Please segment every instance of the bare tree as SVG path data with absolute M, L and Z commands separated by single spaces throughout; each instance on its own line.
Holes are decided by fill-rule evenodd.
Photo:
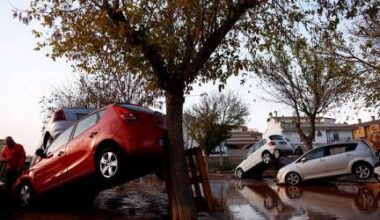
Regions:
M 287 48 L 282 46 L 272 47 L 271 52 L 272 56 L 263 57 L 258 63 L 257 70 L 268 87 L 265 90 L 273 97 L 275 101 L 284 104 L 289 107 L 294 111 L 295 119 L 295 125 L 301 139 L 307 148 L 311 149 L 315 134 L 315 124 L 317 116 L 325 113 L 340 104 L 347 99 L 349 94 L 352 90 L 356 78 L 352 75 L 348 76 L 352 66 L 340 61 L 337 57 L 322 55 L 319 52 L 323 43 L 313 46 L 305 40 L 300 40 L 291 47 Z M 301 127 L 301 116 L 307 116 L 310 128 L 306 130 Z
M 325 52 L 336 56 L 343 61 L 350 63 L 354 67 L 352 71 L 354 71 L 361 76 L 362 83 L 357 83 L 357 95 L 360 97 L 364 97 L 365 103 L 367 107 L 375 107 L 380 108 L 380 49 L 380 5 L 378 1 L 376 6 L 375 4 L 365 9 L 363 15 L 360 19 L 353 23 L 353 27 L 348 30 L 349 37 L 344 38 L 342 37 L 331 41 L 331 46 Z
M 231 92 L 215 94 L 209 96 L 204 96 L 199 104 L 195 104 L 191 109 L 187 110 L 185 114 L 191 117 L 193 120 L 188 120 L 189 124 L 187 125 L 190 138 L 191 136 L 203 150 L 205 152 L 207 161 L 208 163 L 208 156 L 212 150 L 213 150 L 229 137 L 231 130 L 245 124 L 245 119 L 249 114 L 247 105 L 243 103 L 237 95 Z M 222 167 L 222 161 L 220 161 L 221 165 Z

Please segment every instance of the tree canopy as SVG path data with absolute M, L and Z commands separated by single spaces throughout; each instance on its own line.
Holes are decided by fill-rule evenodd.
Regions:
M 237 95 L 231 92 L 216 94 L 208 96 L 209 95 L 203 97 L 200 103 L 196 104 L 186 111 L 185 110 L 185 115 L 192 118 L 194 120 L 187 120 L 188 124 L 188 130 L 189 136 L 194 139 L 201 148 L 208 154 L 219 145 L 228 138 L 231 130 L 245 124 L 245 119 L 249 114 L 247 105 L 243 103 Z

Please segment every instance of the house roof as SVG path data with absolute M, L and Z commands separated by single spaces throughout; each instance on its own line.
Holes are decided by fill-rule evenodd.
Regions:
M 262 133 L 255 131 L 234 131 L 230 132 L 231 135 L 229 139 L 226 140 L 228 145 L 234 145 L 237 147 L 241 148 L 247 145 L 251 145 L 255 143 L 261 139 L 262 137 Z
M 351 131 L 355 129 L 355 127 L 351 125 L 345 124 L 316 124 L 315 126 L 316 130 L 324 130 L 343 131 Z M 284 123 L 280 126 L 286 131 L 290 131 L 297 130 L 295 124 L 289 123 Z M 310 128 L 310 125 L 305 124 L 301 124 L 301 128 L 303 129 L 307 129 Z
M 366 126 L 369 126 L 375 124 L 380 124 L 380 119 L 376 120 L 374 120 L 361 123 L 353 124 L 352 126 L 355 128 Z
M 269 118 L 278 119 L 294 119 L 297 117 L 293 116 L 274 116 Z M 319 120 L 322 119 L 335 120 L 335 118 L 323 117 L 317 117 L 315 118 Z M 310 117 L 302 116 L 301 115 L 300 119 L 307 119 Z

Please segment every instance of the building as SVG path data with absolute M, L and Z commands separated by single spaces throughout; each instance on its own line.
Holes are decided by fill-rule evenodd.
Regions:
M 245 149 L 254 144 L 258 141 L 262 139 L 262 133 L 261 133 L 256 130 L 248 130 L 248 128 L 244 126 L 242 126 L 239 128 L 231 131 L 230 134 L 230 138 L 226 140 L 226 145 L 227 145 L 229 149 Z
M 372 146 L 376 151 L 380 151 L 380 120 L 375 120 L 375 116 L 372 116 L 372 120 L 367 122 L 363 122 L 359 119 L 357 124 L 354 124 L 353 127 L 354 127 L 353 134 L 354 139 L 366 139 Z
M 313 144 L 318 145 L 334 142 L 341 141 L 347 141 L 353 139 L 352 132 L 354 129 L 354 127 L 345 123 L 336 123 L 336 120 L 332 118 L 318 117 L 316 120 L 315 138 Z M 290 117 L 287 116 L 283 117 L 271 117 L 267 119 L 268 126 L 262 137 L 266 137 L 275 134 L 279 134 L 283 135 L 288 138 L 292 145 L 303 145 L 295 125 L 296 117 Z M 306 117 L 301 117 L 301 127 L 304 132 L 308 132 L 310 130 L 309 119 Z
M 249 129 L 244 126 L 242 126 L 236 129 L 235 129 L 230 132 L 230 137 L 226 141 L 221 144 L 222 154 L 228 161 L 229 164 L 236 165 L 240 163 L 246 156 L 250 146 L 254 145 L 258 141 L 262 139 L 262 133 L 261 133 L 254 129 Z M 220 148 L 218 147 L 210 153 L 210 157 L 218 157 L 220 154 Z

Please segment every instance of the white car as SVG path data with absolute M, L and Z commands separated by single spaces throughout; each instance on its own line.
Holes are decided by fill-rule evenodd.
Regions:
M 377 159 L 373 150 L 365 141 L 361 140 L 359 141 L 355 141 L 325 145 L 314 149 L 308 152 L 293 162 L 285 166 L 278 171 L 276 179 L 278 184 L 298 185 L 301 181 L 313 179 L 344 175 L 354 174 L 359 179 L 367 179 L 372 176 L 373 168 L 377 161 Z
M 42 141 L 40 142 L 42 142 L 41 146 L 44 148 L 49 145 L 50 145 L 51 142 L 70 126 L 83 117 L 89 114 L 94 109 L 84 108 L 63 108 L 54 112 L 53 112 L 49 122 L 43 132 Z
M 278 159 L 281 155 L 292 154 L 297 153 L 300 149 L 292 147 L 285 137 L 279 135 L 271 135 L 263 139 L 251 146 L 248 152 L 246 159 L 241 162 L 235 169 L 235 174 L 237 178 L 242 178 L 246 172 L 250 170 L 258 165 L 262 163 L 267 164 L 271 163 L 273 159 Z

